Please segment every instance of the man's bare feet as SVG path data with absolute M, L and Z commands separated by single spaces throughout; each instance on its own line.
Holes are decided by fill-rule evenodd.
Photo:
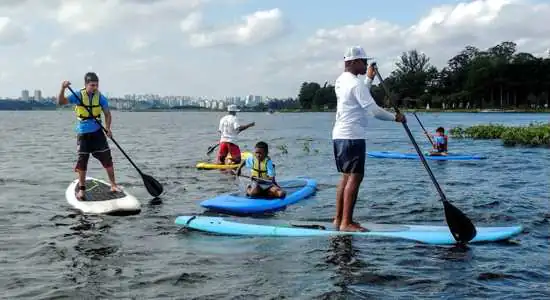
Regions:
M 340 227 L 341 220 L 337 218 L 334 218 L 333 222 L 332 222 L 335 228 L 338 230 Z
M 363 227 L 358 223 L 354 222 L 350 223 L 352 224 L 346 224 L 348 225 L 342 224 L 340 225 L 339 229 L 340 231 L 353 232 L 365 232 L 369 230 Z
M 111 192 L 122 192 L 122 189 L 115 184 L 111 184 Z
M 83 190 L 79 190 L 76 194 L 76 198 L 79 200 L 83 200 L 85 196 L 85 194 Z

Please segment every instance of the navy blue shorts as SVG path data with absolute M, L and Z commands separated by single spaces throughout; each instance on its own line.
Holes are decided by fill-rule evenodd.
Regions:
M 366 144 L 364 139 L 334 139 L 333 142 L 333 146 L 334 156 L 336 164 L 337 169 L 339 173 L 356 174 L 364 174 L 364 170 L 366 155 Z

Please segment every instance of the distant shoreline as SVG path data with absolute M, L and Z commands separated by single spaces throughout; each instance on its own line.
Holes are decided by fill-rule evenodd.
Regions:
M 550 113 L 550 109 L 445 109 L 447 110 L 439 109 L 399 109 L 403 112 L 410 113 L 416 112 L 423 113 Z M 194 107 L 192 108 L 164 109 L 122 109 L 111 108 L 113 111 L 126 112 L 193 112 L 216 113 L 225 112 L 225 110 L 215 110 L 204 108 L 198 108 Z M 73 109 L 68 107 L 64 108 L 47 106 L 49 107 L 11 108 L 0 107 L 0 111 L 70 111 Z M 282 109 L 273 111 L 274 114 L 281 113 L 333 113 L 337 110 L 317 110 L 295 109 Z M 270 114 L 269 111 L 256 110 L 250 109 L 242 109 L 241 113 L 253 112 Z

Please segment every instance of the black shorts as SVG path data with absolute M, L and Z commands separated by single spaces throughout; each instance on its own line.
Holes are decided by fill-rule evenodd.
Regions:
M 91 154 L 97 152 L 103 152 L 110 149 L 105 135 L 102 129 L 100 129 L 94 132 L 82 134 L 78 134 L 77 139 L 77 150 L 78 154 Z
M 366 157 L 366 144 L 364 139 L 334 139 L 333 142 L 333 146 L 334 156 L 336 164 L 337 169 L 339 173 L 354 174 L 364 174 L 364 169 Z
M 77 137 L 77 145 L 78 159 L 75 167 L 75 171 L 78 170 L 86 171 L 90 154 L 100 161 L 104 168 L 112 167 L 113 163 L 110 149 L 104 132 L 101 129 L 95 132 L 83 134 L 79 134 Z

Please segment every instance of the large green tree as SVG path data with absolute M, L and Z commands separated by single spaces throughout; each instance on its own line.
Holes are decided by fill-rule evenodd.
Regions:
M 544 57 L 537 57 L 530 53 L 517 52 L 517 45 L 513 42 L 506 41 L 482 51 L 475 46 L 469 45 L 447 61 L 447 65 L 440 70 L 431 65 L 429 57 L 415 49 L 403 52 L 393 71 L 384 81 L 392 93 L 391 99 L 396 100 L 398 105 L 424 107 L 428 104 L 432 107 L 461 108 L 459 107 L 482 108 L 534 107 L 542 107 L 550 105 L 549 101 L 550 89 L 550 52 Z M 303 82 L 298 98 L 301 107 L 306 109 L 319 108 L 326 105 L 330 108 L 336 107 L 336 99 L 333 87 L 329 86 L 322 87 L 318 84 L 313 82 Z M 380 105 L 390 106 L 389 98 L 380 86 L 374 85 L 370 91 Z

